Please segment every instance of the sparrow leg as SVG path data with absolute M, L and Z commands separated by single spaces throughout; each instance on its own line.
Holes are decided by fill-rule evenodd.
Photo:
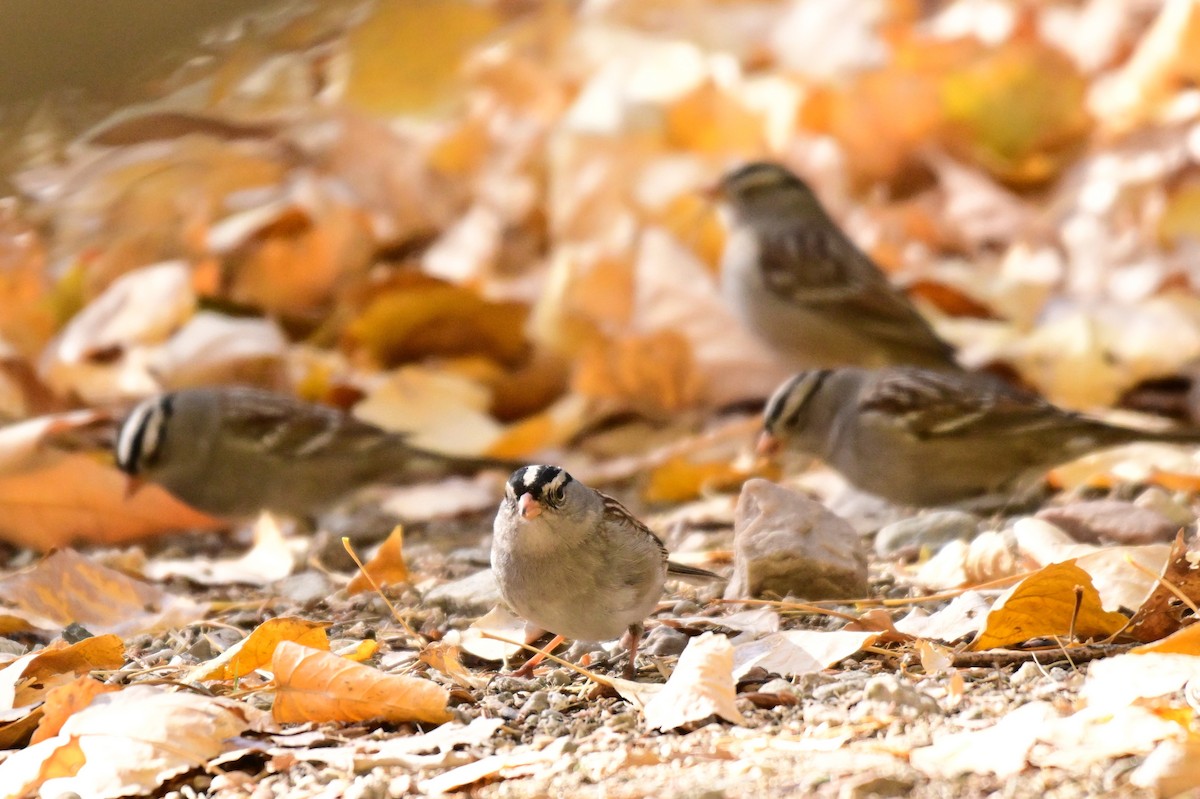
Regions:
M 644 625 L 640 623 L 631 625 L 622 637 L 621 642 L 628 652 L 628 661 L 625 667 L 623 675 L 625 679 L 634 680 L 636 673 L 636 657 L 641 637 L 644 631 Z
M 517 671 L 513 672 L 513 676 L 524 678 L 530 678 L 533 674 L 533 669 L 545 659 L 546 655 L 561 644 L 566 639 L 561 635 L 556 635 L 549 643 L 526 661 Z

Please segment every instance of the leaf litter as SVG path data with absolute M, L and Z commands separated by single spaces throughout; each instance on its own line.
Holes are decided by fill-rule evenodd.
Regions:
M 804 174 L 848 231 L 920 305 L 968 364 L 1006 370 L 1060 404 L 1097 411 L 1119 404 L 1196 420 L 1193 361 L 1200 347 L 1195 281 L 1197 4 L 906 4 L 618 2 L 592 5 L 383 1 L 275 11 L 201 45 L 204 54 L 145 88 L 144 102 L 57 138 L 35 118 L 6 120 L 4 132 L 47 149 L 9 175 L 16 196 L 0 212 L 0 564 L 0 782 L 11 795 L 244 795 L 255 777 L 275 794 L 681 795 L 1060 794 L 1168 795 L 1196 787 L 1195 497 L 1200 479 L 1195 452 L 1140 444 L 1054 469 L 1055 503 L 1099 491 L 1123 501 L 1166 491 L 1190 535 L 1136 546 L 1077 542 L 1056 526 L 1013 509 L 988 520 L 982 535 L 906 559 L 873 558 L 867 594 L 812 606 L 771 596 L 746 606 L 676 584 L 651 622 L 637 682 L 617 680 L 611 650 L 576 648 L 581 671 L 546 665 L 526 679 L 505 671 L 538 632 L 490 607 L 486 544 L 500 484 L 490 476 L 364 496 L 323 520 L 314 536 L 235 528 L 190 510 L 151 485 L 132 495 L 106 453 L 112 422 L 130 401 L 153 391 L 212 383 L 247 382 L 334 404 L 442 452 L 558 461 L 628 500 L 684 561 L 725 568 L 737 490 L 750 477 L 782 478 L 752 459 L 754 414 L 741 414 L 787 374 L 723 306 L 715 281 L 724 228 L 698 191 L 736 161 L 776 157 Z M 362 579 L 337 543 L 342 535 L 380 550 L 365 566 L 398 615 Z M 845 512 L 860 530 L 881 525 L 853 502 Z M 830 500 L 819 468 L 808 483 Z

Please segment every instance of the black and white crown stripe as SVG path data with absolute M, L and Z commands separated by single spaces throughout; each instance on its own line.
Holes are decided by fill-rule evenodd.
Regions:
M 170 393 L 143 401 L 135 407 L 124 420 L 119 430 L 116 447 L 116 459 L 119 469 L 131 475 L 136 475 L 146 463 L 153 460 L 165 440 L 165 429 L 167 421 L 171 417 L 173 397 Z

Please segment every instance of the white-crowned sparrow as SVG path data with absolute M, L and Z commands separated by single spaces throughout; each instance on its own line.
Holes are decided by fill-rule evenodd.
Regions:
M 1059 407 L 987 375 L 943 372 L 912 367 L 893 367 L 876 370 L 848 368 L 804 371 L 783 384 L 766 405 L 761 451 L 782 448 L 821 458 L 858 488 L 902 505 L 927 506 L 1006 496 L 1037 483 L 1047 469 L 1099 449 L 1143 440 L 1176 443 L 1200 443 L 1200 430 L 1145 431 L 1116 426 Z
M 795 368 L 908 364 L 943 369 L 957 369 L 952 346 L 941 340 L 904 294 L 891 284 L 878 266 L 843 233 L 821 204 L 812 190 L 795 175 L 775 163 L 757 162 L 729 172 L 711 193 L 723 200 L 730 223 L 721 265 L 722 294 L 747 327 Z
M 134 478 L 158 483 L 186 504 L 218 517 L 236 518 L 270 510 L 298 517 L 316 514 L 353 490 L 374 483 L 406 483 L 490 467 L 512 468 L 512 463 L 452 457 L 420 450 L 407 444 L 403 435 L 383 430 L 331 407 L 307 403 L 287 395 L 246 387 L 217 387 L 180 390 L 155 396 L 137 405 L 122 422 L 115 443 L 115 456 L 118 467 Z
M 660 599 L 667 575 L 704 580 L 720 579 L 715 573 L 671 562 L 661 540 L 616 500 L 587 486 L 556 466 L 533 465 L 516 470 L 510 477 L 494 523 L 491 564 L 504 600 L 517 614 L 537 626 L 564 637 L 587 642 L 612 640 L 621 636 L 630 653 L 626 673 L 631 675 L 643 624 Z

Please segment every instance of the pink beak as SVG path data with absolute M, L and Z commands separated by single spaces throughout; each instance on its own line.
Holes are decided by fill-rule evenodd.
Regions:
M 144 487 L 145 481 L 138 477 L 128 476 L 124 496 L 124 500 L 130 500 Z
M 761 456 L 769 457 L 777 454 L 781 448 L 781 443 L 778 438 L 764 431 L 760 436 L 757 442 L 756 449 L 756 453 Z
M 521 517 L 527 520 L 534 519 L 542 513 L 543 509 L 542 505 L 529 493 L 521 494 L 518 500 L 518 509 Z

